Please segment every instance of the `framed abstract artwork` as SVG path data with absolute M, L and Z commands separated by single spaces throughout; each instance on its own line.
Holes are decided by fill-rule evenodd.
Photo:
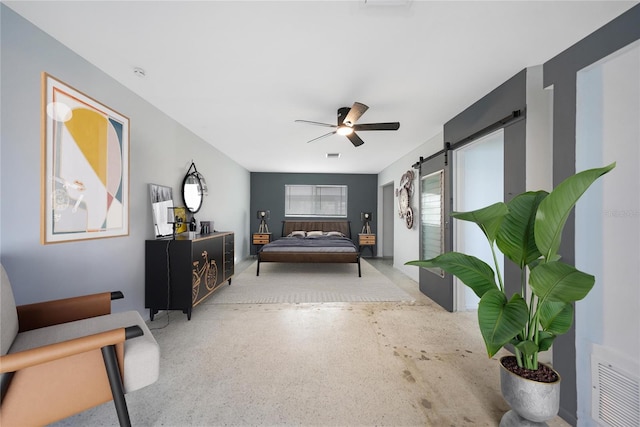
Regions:
M 124 116 L 46 73 L 42 73 L 42 143 L 41 166 L 42 181 L 41 202 L 41 242 L 45 244 L 90 239 L 124 236 L 129 235 L 129 119 Z

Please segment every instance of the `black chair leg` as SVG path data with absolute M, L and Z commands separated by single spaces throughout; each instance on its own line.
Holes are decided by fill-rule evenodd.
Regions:
M 115 346 L 111 345 L 112 346 L 106 346 L 101 349 L 114 401 L 119 421 L 121 427 L 130 427 L 131 424 L 124 394 L 124 390 L 121 378 L 116 355 Z

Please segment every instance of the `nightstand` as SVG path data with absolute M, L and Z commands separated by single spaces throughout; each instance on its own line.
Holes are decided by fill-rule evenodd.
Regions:
M 358 238 L 359 251 L 362 252 L 362 247 L 368 247 L 371 251 L 372 258 L 375 257 L 376 234 L 366 234 L 362 233 L 358 235 L 359 239 Z
M 272 237 L 272 233 L 253 233 L 252 236 L 252 244 L 256 246 L 256 251 L 262 246 L 270 242 L 271 242 Z

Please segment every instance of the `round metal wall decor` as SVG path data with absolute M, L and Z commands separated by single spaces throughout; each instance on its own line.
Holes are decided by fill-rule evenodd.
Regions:
M 410 205 L 410 200 L 413 194 L 414 188 L 414 173 L 411 169 L 401 176 L 399 187 L 396 190 L 396 197 L 398 197 L 399 217 L 403 218 L 408 229 L 413 228 L 413 211 Z

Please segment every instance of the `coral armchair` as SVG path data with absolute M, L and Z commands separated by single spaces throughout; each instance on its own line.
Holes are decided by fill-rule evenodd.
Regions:
M 159 346 L 137 311 L 111 313 L 111 298 L 122 298 L 122 294 L 109 292 L 16 307 L 11 286 L 5 270 L 0 263 L 0 389 L 1 393 L 0 424 L 5 427 L 49 424 L 111 400 L 114 401 L 120 425 L 131 425 L 124 394 L 154 383 L 159 377 Z

